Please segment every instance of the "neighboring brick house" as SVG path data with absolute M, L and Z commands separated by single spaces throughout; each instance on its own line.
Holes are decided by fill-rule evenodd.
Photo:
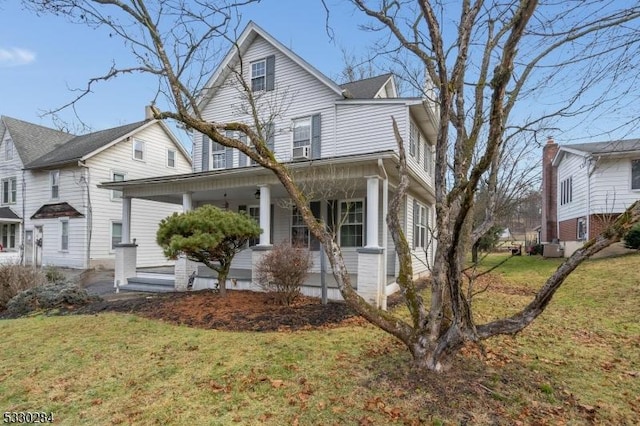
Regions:
M 557 145 L 550 139 L 543 151 L 543 216 L 541 234 L 542 242 L 552 242 L 556 237 L 565 248 L 565 256 L 569 256 L 587 240 L 596 236 L 635 201 L 640 199 L 640 139 L 565 145 Z

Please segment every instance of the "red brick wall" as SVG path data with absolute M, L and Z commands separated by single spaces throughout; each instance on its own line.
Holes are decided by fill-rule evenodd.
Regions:
M 542 211 L 541 238 L 542 242 L 550 242 L 557 237 L 557 169 L 550 164 L 558 151 L 559 147 L 552 139 L 549 139 L 543 149 L 542 174 Z
M 598 235 L 612 223 L 620 214 L 607 214 L 605 215 L 591 215 L 590 219 L 589 228 L 589 237 L 592 238 L 596 237 Z
M 576 217 L 575 219 L 572 219 L 559 222 L 559 241 L 577 241 L 577 223 L 578 221 Z

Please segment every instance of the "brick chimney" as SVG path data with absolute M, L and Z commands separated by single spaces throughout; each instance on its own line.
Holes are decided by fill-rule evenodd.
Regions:
M 541 242 L 551 242 L 558 237 L 557 232 L 557 169 L 551 164 L 558 151 L 560 146 L 549 136 L 543 149 L 542 168 L 542 212 L 541 235 Z

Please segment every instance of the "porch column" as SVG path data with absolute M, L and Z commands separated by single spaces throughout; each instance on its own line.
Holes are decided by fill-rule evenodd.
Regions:
M 259 224 L 262 231 L 259 238 L 259 246 L 271 246 L 270 235 L 271 234 L 270 225 L 271 203 L 270 190 L 269 186 L 265 185 L 259 186 L 260 194 L 260 207 L 259 212 L 260 216 L 259 218 L 260 222 Z
M 379 217 L 379 176 L 369 176 L 367 179 L 367 193 L 366 216 L 366 240 L 367 242 L 365 247 L 370 248 L 380 248 L 378 237 Z
M 129 244 L 131 241 L 131 197 L 122 197 L 122 229 L 121 244 Z
M 187 193 L 183 193 L 183 212 L 185 213 L 192 210 L 193 208 L 192 192 L 185 192 Z

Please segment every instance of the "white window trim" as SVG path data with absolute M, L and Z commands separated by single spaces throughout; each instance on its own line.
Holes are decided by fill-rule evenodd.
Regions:
M 634 161 L 637 161 L 640 167 L 640 158 L 631 159 L 631 160 L 629 164 L 630 170 L 629 178 L 630 176 L 630 181 L 629 186 L 630 190 L 636 192 L 640 191 L 640 187 L 636 188 L 633 188 L 633 165 Z
M 576 237 L 578 241 L 582 241 L 586 240 L 586 235 L 587 237 L 588 232 L 586 228 L 587 224 L 586 217 L 582 217 L 577 219 Z M 580 235 L 580 228 L 581 224 L 583 225 L 584 229 L 584 233 L 581 237 Z
M 69 226 L 69 219 L 67 218 L 62 218 L 64 219 L 60 219 L 59 232 L 59 251 L 62 252 L 69 252 L 69 244 L 70 246 L 69 237 L 70 233 Z M 67 246 L 65 249 L 63 246 L 63 228 L 65 223 L 66 223 L 67 229 Z
M 14 159 L 14 146 L 15 146 L 12 139 L 9 138 L 5 140 L 4 153 L 4 155 L 5 161 L 10 161 Z M 10 153 L 10 155 L 6 154 Z
M 228 168 L 226 162 L 226 147 L 223 145 L 216 142 L 212 140 L 210 147 L 210 170 L 223 170 Z M 224 160 L 224 166 L 220 167 L 215 167 L 215 162 L 214 160 L 217 155 L 221 155 Z M 235 132 L 227 131 L 225 135 L 231 138 L 235 138 Z M 214 149 L 218 144 L 219 149 L 215 150 Z
M 4 223 L 0 225 L 0 244 L 2 244 L 3 250 L 8 251 L 15 251 L 19 246 L 19 242 L 18 238 L 20 234 L 20 230 L 19 223 Z M 11 239 L 10 238 L 11 234 L 10 230 L 12 225 L 14 226 L 14 243 L 12 247 L 10 243 Z M 5 226 L 7 230 L 6 239 L 7 243 L 5 246 L 4 241 L 4 230 Z
M 246 214 L 250 217 L 254 219 L 258 225 L 259 227 L 260 225 L 259 212 L 260 208 L 259 204 L 256 204 L 252 205 L 247 205 L 246 208 Z M 259 236 L 254 239 L 255 244 L 251 244 L 251 239 L 250 238 L 247 244 L 248 247 L 253 247 L 259 244 Z M 258 213 L 258 215 L 257 219 L 251 216 L 251 209 L 257 209 Z
M 564 179 L 560 181 L 560 184 L 558 190 L 559 194 L 560 206 L 564 206 L 573 202 L 573 193 L 572 176 L 569 176 Z
M 50 183 L 49 188 L 50 188 L 49 193 L 51 201 L 52 200 L 59 200 L 60 198 L 60 185 L 61 175 L 60 170 L 52 170 L 49 175 L 49 179 Z M 54 177 L 57 173 L 57 196 L 53 197 Z
M 420 133 L 418 128 L 416 124 L 412 121 L 410 121 L 409 128 L 409 155 L 415 159 L 416 155 L 416 145 L 420 140 Z M 417 141 L 416 138 L 416 134 L 417 136 Z
M 413 219 L 413 233 L 414 249 L 424 249 L 428 247 L 428 234 L 429 212 L 429 208 L 425 205 L 417 201 L 418 211 L 418 218 L 415 217 Z M 416 232 L 420 228 L 424 230 L 424 241 L 420 241 L 419 237 L 416 241 Z M 426 222 L 424 224 L 420 224 L 417 220 L 419 218 L 423 218 Z
M 366 246 L 366 204 L 364 198 L 352 198 L 350 199 L 344 199 L 338 200 L 338 214 L 337 216 L 338 224 L 337 241 L 341 248 L 351 249 L 355 249 Z M 341 235 L 342 227 L 348 223 L 343 221 L 342 206 L 343 203 L 353 203 L 355 202 L 362 202 L 362 206 L 363 210 L 362 215 L 362 222 L 359 224 L 362 228 L 362 245 L 358 246 L 343 246 L 341 243 Z M 358 225 L 356 222 L 350 225 Z
M 177 150 L 169 148 L 167 148 L 166 153 L 166 167 L 168 168 L 175 169 L 177 165 L 176 166 L 177 160 Z M 174 164 L 173 166 L 169 165 L 169 153 L 172 152 L 173 152 L 173 160 Z
M 119 223 L 122 227 L 122 221 L 120 220 L 112 220 L 110 221 L 109 234 L 109 242 L 108 240 L 109 248 L 109 253 L 115 253 L 115 249 L 112 244 L 113 238 L 113 225 L 117 223 Z
M 117 202 L 121 202 L 122 198 L 122 191 L 115 190 L 111 190 L 110 193 L 110 197 L 111 201 Z M 111 170 L 110 173 L 110 181 L 112 182 L 116 182 L 114 178 L 115 175 L 122 175 L 124 180 L 128 179 L 127 178 L 127 174 L 128 173 L 117 170 Z M 120 196 L 115 196 L 116 193 L 120 193 Z
M 250 68 L 249 66 L 251 91 L 254 92 L 261 92 L 266 90 L 267 64 L 266 58 L 262 58 L 262 59 L 250 62 Z M 263 67 L 264 73 L 261 75 L 255 75 L 254 77 L 253 70 L 253 66 L 258 64 L 263 62 Z M 258 79 L 262 77 L 263 84 L 263 88 L 255 90 L 253 89 L 254 83 L 253 84 L 254 79 Z
M 133 161 L 146 162 L 146 141 L 137 138 L 133 138 L 132 141 L 132 157 Z M 141 143 L 142 145 L 142 159 L 140 159 L 136 158 L 135 154 L 136 150 L 136 143 Z

